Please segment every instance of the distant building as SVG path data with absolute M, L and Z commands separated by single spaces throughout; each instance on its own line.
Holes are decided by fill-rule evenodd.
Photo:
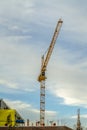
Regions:
M 11 109 L 1 98 L 0 100 L 0 126 L 21 126 L 19 125 L 24 124 L 24 120 L 20 115 L 15 109 Z

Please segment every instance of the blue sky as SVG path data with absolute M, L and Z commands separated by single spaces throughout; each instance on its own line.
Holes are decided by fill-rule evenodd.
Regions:
M 31 122 L 39 121 L 40 93 L 40 85 L 37 80 L 40 71 L 41 61 L 41 57 L 45 52 L 49 46 L 58 20 L 60 18 L 64 21 L 54 49 L 50 60 L 47 69 L 46 76 L 47 74 L 46 87 L 46 122 L 52 120 L 57 122 L 59 119 L 59 124 L 65 124 L 73 127 L 76 122 L 77 109 L 80 108 L 81 112 L 82 126 L 87 125 L 83 120 L 87 120 L 87 78 L 86 80 L 87 74 L 87 35 L 86 37 L 87 31 L 87 0 L 48 0 L 44 1 L 40 0 L 0 0 L 0 98 L 3 98 L 11 108 L 17 109 L 19 113 L 23 116 L 25 120 L 29 118 Z

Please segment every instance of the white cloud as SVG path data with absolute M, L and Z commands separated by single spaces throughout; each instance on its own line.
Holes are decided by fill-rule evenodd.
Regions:
M 38 62 L 36 61 L 40 60 L 38 58 L 38 54 L 37 50 L 38 51 L 34 46 L 34 44 L 32 47 L 32 44 L 25 44 L 19 43 L 21 44 L 17 43 L 20 42 L 24 39 L 20 39 L 20 37 L 16 39 L 16 37 L 14 38 L 10 37 L 12 38 L 6 37 L 8 38 L 4 38 L 0 39 L 0 72 L 1 70 L 0 77 L 0 81 L 1 81 L 0 83 L 8 87 L 9 88 L 14 88 L 16 89 L 21 87 L 21 90 L 30 91 L 34 90 L 36 88 L 32 88 L 32 85 L 30 84 L 36 84 L 33 82 L 37 82 L 37 77 L 39 66 Z M 28 85 L 29 84 L 31 85 Z
M 27 1 L 29 0 L 22 1 L 24 0 L 17 0 L 19 1 L 12 0 L 8 0 L 8 2 L 6 1 L 0 1 L 0 14 L 6 17 L 7 15 L 9 19 L 10 18 L 18 18 L 19 20 L 19 18 L 23 20 L 24 17 L 26 16 L 30 16 L 32 14 L 33 10 L 33 6 L 34 6 L 31 0 Z
M 82 115 L 81 113 L 80 116 L 82 118 L 87 118 L 87 114 Z M 70 117 L 73 118 L 77 119 L 77 118 L 76 114 L 75 116 Z
M 18 88 L 16 83 L 12 83 L 8 81 L 1 79 L 0 80 L 0 85 L 3 85 L 9 88 L 17 89 Z
M 0 20 L 2 24 L 3 25 L 4 25 L 6 29 L 2 31 L 2 33 L 4 32 L 6 33 L 9 28 L 9 31 L 19 31 L 20 33 L 29 32 L 29 30 L 33 30 L 33 27 L 32 27 L 28 29 L 23 28 L 25 25 L 29 27 L 30 23 L 31 25 L 30 20 L 36 26 L 40 24 L 42 27 L 43 30 L 44 26 L 48 29 L 49 27 L 52 28 L 59 18 L 62 17 L 63 21 L 64 21 L 63 26 L 63 27 L 64 34 L 69 42 L 71 39 L 75 39 L 77 45 L 79 41 L 79 44 L 83 45 L 83 44 L 86 40 L 86 36 L 87 28 L 86 30 L 87 22 L 86 24 L 87 19 L 83 14 L 85 8 L 79 9 L 81 5 L 80 6 L 80 2 L 77 6 L 77 2 L 71 2 L 69 1 L 65 2 L 64 0 L 60 2 L 61 1 L 53 1 L 49 3 L 48 1 L 46 2 L 45 0 L 44 2 L 38 1 L 24 0 L 26 1 L 20 0 L 17 1 L 13 0 L 8 0 L 8 2 L 4 2 L 2 1 L 0 5 L 1 5 L 0 12 L 1 12 L 1 16 Z M 12 34 L 12 32 L 9 33 Z M 35 27 L 34 30 L 35 32 Z M 6 27 L 7 25 L 7 29 Z M 82 5 L 83 7 L 83 4 Z M 17 20 L 14 20 L 15 19 Z M 20 32 L 21 31 L 23 32 Z M 74 44 L 74 41 L 73 42 Z
M 5 98 L 5 102 L 9 105 L 10 108 L 15 109 L 22 109 L 26 108 L 27 109 L 31 107 L 31 105 L 26 103 L 21 102 L 23 101 L 16 100 L 18 101 L 13 101 L 6 99 Z
M 59 51 L 55 53 L 56 54 L 52 56 L 56 58 L 52 58 L 48 66 L 47 71 L 47 87 L 48 91 L 49 91 L 58 97 L 62 98 L 63 100 L 63 102 L 61 103 L 68 105 L 87 107 L 86 101 L 87 99 L 86 93 L 87 89 L 86 85 L 87 83 L 86 76 L 87 78 L 87 69 L 86 64 L 87 64 L 86 60 L 87 58 L 83 58 L 83 60 L 82 60 L 77 57 L 80 57 L 81 53 L 72 54 L 71 55 L 69 51 L 65 50 L 61 53 L 59 49 Z
M 36 108 L 35 109 L 33 105 L 32 107 L 32 105 L 25 102 L 23 102 L 19 100 L 14 101 L 6 99 L 5 100 L 5 101 L 10 108 L 15 109 L 20 113 L 18 114 L 22 114 L 21 115 L 25 120 L 26 122 L 26 119 L 30 119 L 30 122 L 34 121 L 32 122 L 34 122 L 39 120 L 40 114 L 40 110 Z M 55 117 L 54 120 L 56 118 L 57 114 L 56 116 L 57 113 L 55 111 L 51 111 L 50 110 L 46 111 L 46 121 L 48 119 L 52 119 L 54 117 Z

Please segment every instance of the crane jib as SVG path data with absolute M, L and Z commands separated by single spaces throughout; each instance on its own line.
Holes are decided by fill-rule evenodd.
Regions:
M 62 25 L 63 21 L 60 19 L 57 24 L 53 37 L 49 47 L 48 50 L 47 54 L 41 69 L 43 72 L 44 68 L 46 70 L 47 65 L 53 50 L 55 44 L 59 33 L 60 29 Z

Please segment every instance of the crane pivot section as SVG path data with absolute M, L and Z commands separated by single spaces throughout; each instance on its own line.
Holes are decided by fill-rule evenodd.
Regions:
M 52 40 L 48 49 L 48 51 L 46 55 L 46 56 L 45 60 L 43 55 L 42 58 L 42 62 L 40 75 L 38 76 L 38 80 L 40 83 L 40 125 L 43 126 L 45 125 L 45 81 L 46 79 L 45 72 L 50 58 L 55 44 L 59 33 L 61 27 L 63 22 L 60 18 L 55 29 L 54 34 Z

